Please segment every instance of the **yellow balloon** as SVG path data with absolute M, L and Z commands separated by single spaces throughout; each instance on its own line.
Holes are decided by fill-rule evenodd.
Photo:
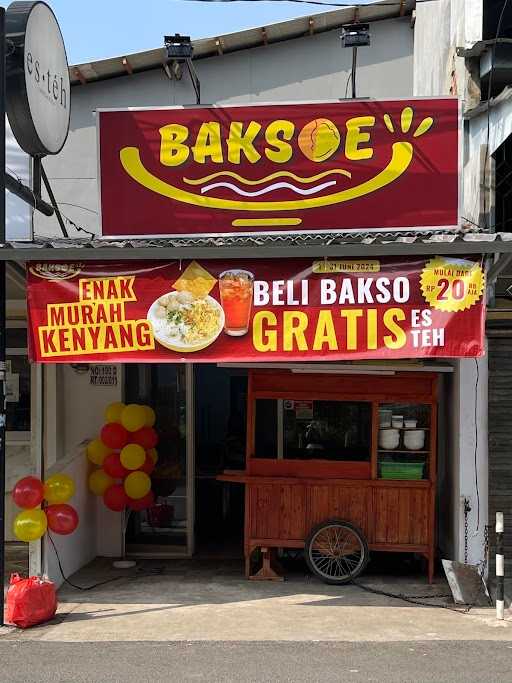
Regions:
M 44 499 L 50 504 L 56 504 L 65 503 L 75 494 L 75 485 L 73 480 L 69 475 L 63 474 L 55 474 L 47 479 L 45 482 L 44 491 Z
M 149 427 L 153 427 L 156 421 L 156 415 L 154 409 L 149 406 L 143 406 L 146 415 L 145 420 L 144 426 Z
M 139 499 L 144 497 L 151 489 L 151 482 L 150 478 L 145 472 L 137 471 L 128 475 L 124 481 L 124 488 L 127 495 L 133 499 Z
M 144 464 L 146 455 L 143 447 L 137 444 L 129 444 L 123 448 L 120 453 L 120 459 L 123 466 L 129 470 L 137 470 Z
M 96 465 L 101 466 L 106 456 L 110 453 L 110 449 L 99 439 L 95 439 L 90 441 L 87 447 L 87 455 L 89 460 Z
M 106 407 L 105 414 L 105 418 L 107 423 L 120 423 L 122 413 L 125 407 L 125 404 L 121 402 L 113 402 Z
M 94 471 L 90 474 L 88 482 L 90 491 L 94 494 L 98 496 L 102 496 L 107 489 L 112 485 L 115 484 L 115 480 L 110 477 L 103 469 L 99 469 Z
M 147 416 L 145 408 L 143 406 L 136 404 L 130 404 L 124 408 L 121 414 L 121 423 L 129 432 L 134 432 L 140 429 L 144 426 Z
M 24 510 L 17 515 L 14 520 L 13 529 L 15 536 L 20 540 L 26 542 L 37 540 L 43 536 L 47 529 L 47 518 L 44 510 L 38 508 L 33 509 Z
M 158 460 L 158 453 L 156 449 L 154 448 L 147 450 L 148 455 L 151 457 L 151 458 L 154 464 L 156 464 Z

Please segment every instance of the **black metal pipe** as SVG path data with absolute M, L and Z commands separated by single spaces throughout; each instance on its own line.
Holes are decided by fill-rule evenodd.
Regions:
M 42 179 L 53 207 L 60 227 L 64 237 L 68 238 L 69 236 L 63 219 L 52 189 L 44 168 L 41 162 L 40 168 Z
M 0 625 L 4 626 L 5 560 L 5 462 L 6 452 L 5 447 L 6 425 L 6 320 L 6 266 L 4 261 L 0 267 L 0 570 L 2 585 L 2 599 L 0 619 Z M 5 107 L 5 9 L 0 7 L 0 243 L 5 244 Z
M 352 82 L 352 98 L 355 99 L 356 97 L 356 81 L 357 59 L 357 47 L 353 47 L 352 62 L 351 80 Z
M 41 157 L 33 157 L 33 162 L 32 171 L 33 179 L 32 186 L 34 193 L 37 197 L 41 197 L 41 175 L 42 161 Z
M 6 189 L 17 196 L 21 199 L 46 216 L 51 216 L 55 213 L 53 207 L 42 199 L 36 191 L 24 185 L 18 180 L 6 172 L 4 175 L 5 185 Z

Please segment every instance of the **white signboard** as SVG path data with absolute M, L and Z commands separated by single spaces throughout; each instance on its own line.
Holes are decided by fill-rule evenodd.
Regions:
M 50 7 L 45 2 L 13 2 L 6 11 L 6 35 L 13 47 L 7 58 L 8 64 L 6 84 L 7 92 L 7 111 L 13 132 L 22 149 L 32 155 L 52 155 L 60 152 L 68 135 L 70 116 L 70 84 L 65 46 L 58 23 Z

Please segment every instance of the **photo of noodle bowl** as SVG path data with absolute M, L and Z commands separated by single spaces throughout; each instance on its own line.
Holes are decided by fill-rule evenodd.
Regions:
M 223 329 L 225 319 L 224 312 L 219 302 L 209 295 L 201 295 L 185 290 L 168 292 L 155 300 L 148 311 L 147 318 L 152 326 L 155 339 L 163 346 L 174 351 L 187 353 L 201 350 L 212 344 L 217 338 Z

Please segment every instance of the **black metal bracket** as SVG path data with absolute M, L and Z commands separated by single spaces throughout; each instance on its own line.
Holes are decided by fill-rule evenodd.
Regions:
M 49 181 L 41 161 L 39 158 L 39 168 L 41 176 L 52 205 L 54 211 L 63 235 L 64 237 L 68 238 L 69 234 L 67 230 L 61 213 L 52 190 L 51 185 Z M 40 180 L 39 183 L 40 186 Z
M 53 207 L 42 199 L 40 195 L 35 192 L 35 190 L 25 185 L 18 179 L 6 172 L 4 175 L 6 189 L 27 203 L 42 214 L 49 217 L 53 215 L 54 211 Z
M 196 104 L 200 104 L 201 100 L 201 94 L 200 81 L 192 61 L 193 47 L 189 36 L 182 36 L 178 33 L 173 36 L 164 36 L 164 43 L 167 54 L 167 65 L 174 63 L 181 64 L 185 63 L 196 95 Z
M 201 102 L 200 81 L 192 61 L 190 58 L 185 61 L 195 93 L 196 97 L 196 104 L 200 104 Z

